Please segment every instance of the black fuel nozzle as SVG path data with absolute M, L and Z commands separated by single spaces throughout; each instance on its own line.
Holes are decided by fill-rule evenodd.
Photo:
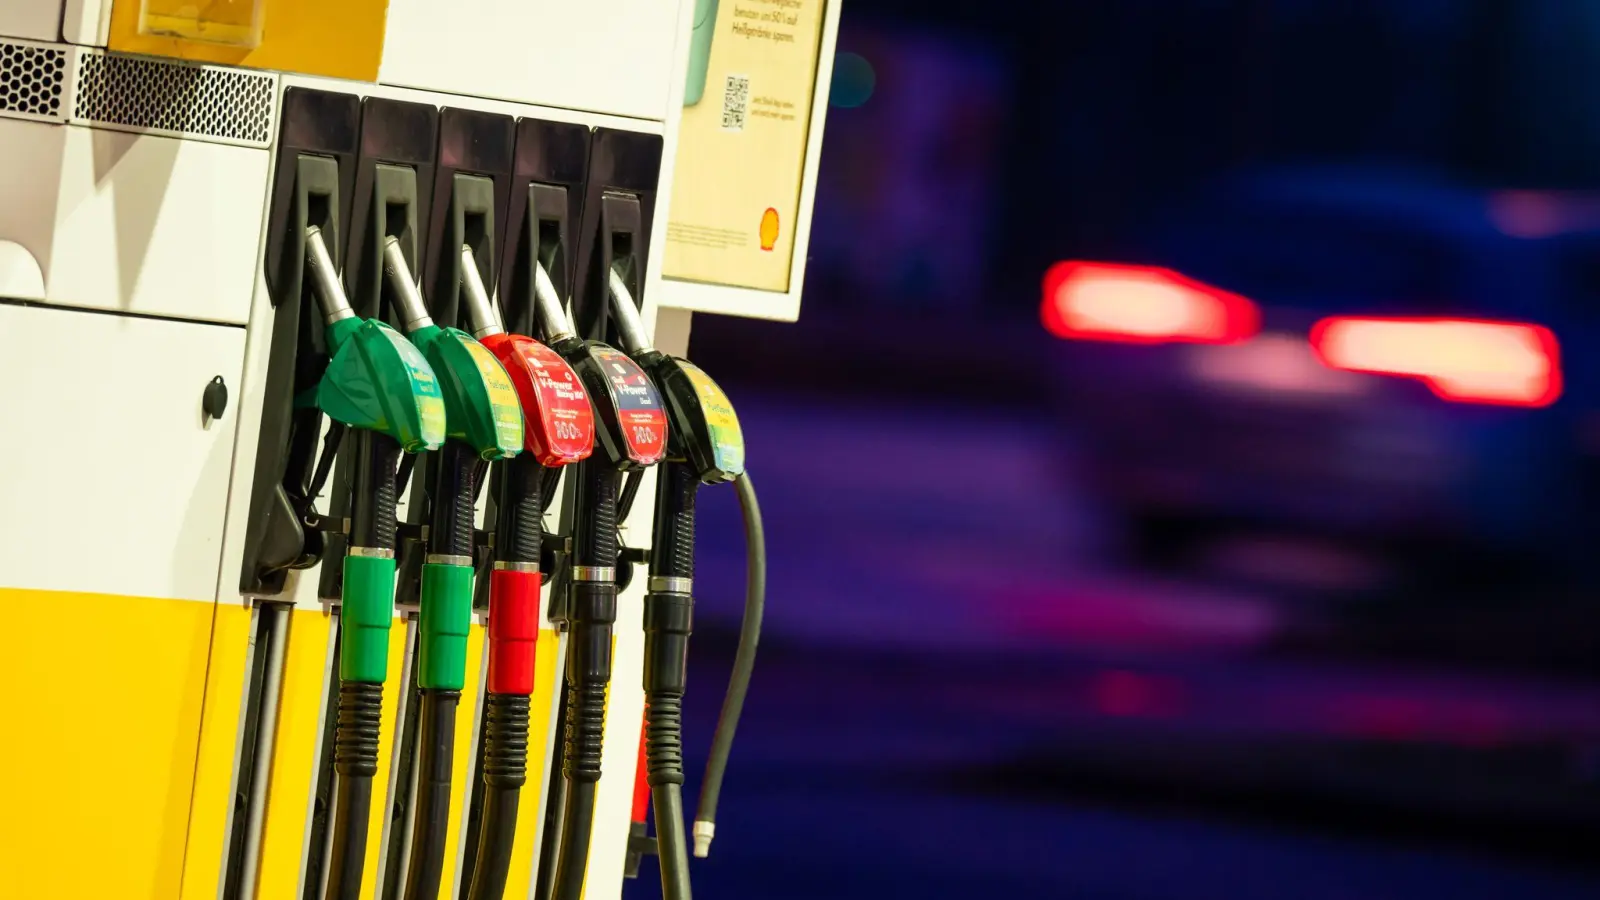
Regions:
M 744 473 L 744 442 L 736 414 L 722 389 L 697 366 L 652 348 L 628 282 L 629 258 L 616 260 L 607 273 L 610 318 L 622 344 L 660 389 L 670 421 L 668 453 L 657 479 L 647 590 L 644 599 L 645 654 L 643 674 L 647 713 L 644 750 L 645 777 L 650 787 L 664 897 L 685 900 L 689 897 L 688 846 L 681 794 L 683 781 L 682 702 L 686 690 L 687 660 L 693 621 L 695 498 L 701 484 L 729 481 Z
M 666 456 L 668 420 L 657 389 L 643 369 L 629 356 L 600 341 L 582 341 L 572 334 L 566 315 L 547 277 L 536 280 L 540 315 L 549 343 L 577 372 L 590 398 L 596 421 L 596 454 L 578 464 L 574 505 L 572 558 L 568 573 L 568 618 L 570 630 L 567 673 L 568 700 L 562 771 L 569 785 L 562 840 L 555 873 L 555 899 L 570 900 L 581 893 L 596 782 L 600 777 L 605 701 L 611 674 L 611 639 L 616 616 L 619 511 L 618 496 L 623 474 L 652 466 Z

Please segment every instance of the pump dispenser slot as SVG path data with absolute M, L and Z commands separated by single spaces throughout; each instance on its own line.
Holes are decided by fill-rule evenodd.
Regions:
M 349 202 L 360 101 L 352 95 L 299 89 L 285 91 L 277 173 L 269 216 L 265 273 L 270 299 L 275 309 L 240 587 L 246 595 L 274 596 L 283 592 L 287 569 L 315 564 L 322 548 L 316 535 L 307 533 L 303 520 L 313 499 L 307 496 L 321 417 L 314 409 L 296 411 L 294 399 L 313 387 L 328 362 L 321 317 L 307 282 L 305 228 L 314 224 L 330 237 L 339 235 Z M 337 254 L 339 242 L 335 239 L 329 251 Z
M 506 330 L 513 333 L 541 336 L 533 304 L 534 263 L 543 264 L 559 296 L 569 298 L 576 264 L 575 244 L 583 207 L 592 141 L 592 130 L 581 125 L 526 118 L 517 122 L 515 164 L 503 237 L 500 302 Z
M 397 327 L 401 324 L 384 315 L 382 254 L 386 237 L 397 237 L 414 275 L 419 273 L 417 265 L 427 251 L 420 225 L 429 221 L 440 113 L 434 106 L 370 97 L 363 103 L 360 150 L 355 182 L 346 281 L 358 315 L 381 319 Z
M 322 313 L 309 275 L 307 229 L 313 225 L 327 238 L 329 253 L 337 261 L 354 168 L 359 101 L 354 95 L 292 88 L 285 93 L 275 184 L 269 212 L 264 273 L 274 314 L 241 579 L 242 592 L 264 598 L 283 593 L 288 569 L 312 566 L 322 557 L 323 536 L 316 528 L 314 471 L 323 416 L 318 407 L 297 402 L 315 388 L 329 362 Z M 264 602 L 256 614 L 254 649 L 250 657 L 244 727 L 235 764 L 236 789 L 221 896 L 229 900 L 254 897 L 268 788 L 267 773 L 272 751 L 290 615 L 286 604 Z
M 661 136 L 601 127 L 594 132 L 589 179 L 577 252 L 578 257 L 571 315 L 579 337 L 614 342 L 615 336 L 609 322 L 609 279 L 619 246 L 626 246 L 631 271 L 641 276 L 646 271 L 662 151 Z M 642 303 L 642 283 L 629 283 L 637 302 Z M 627 236 L 626 244 L 618 244 L 623 234 Z
M 511 117 L 449 107 L 440 112 L 438 161 L 434 184 L 435 203 L 429 227 L 429 243 L 434 249 L 427 257 L 423 283 L 429 286 L 428 301 L 436 323 L 470 331 L 459 308 L 461 287 L 461 245 L 471 246 L 485 289 L 493 296 L 498 275 L 499 225 L 504 221 L 509 200 L 515 133 Z

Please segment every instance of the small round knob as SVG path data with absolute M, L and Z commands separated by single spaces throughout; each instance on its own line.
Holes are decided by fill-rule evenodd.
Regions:
M 213 378 L 203 391 L 202 408 L 206 416 L 213 419 L 221 419 L 228 405 L 228 389 L 221 375 Z

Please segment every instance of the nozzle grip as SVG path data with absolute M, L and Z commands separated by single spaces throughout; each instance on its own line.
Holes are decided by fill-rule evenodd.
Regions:
M 423 566 L 420 617 L 420 639 L 418 653 L 418 686 L 426 690 L 459 691 L 464 688 L 467 641 L 471 625 L 472 581 L 475 572 L 472 566 L 428 563 Z
M 655 513 L 649 571 L 652 576 L 692 580 L 694 574 L 695 498 L 701 482 L 689 463 L 676 461 L 664 464 L 658 475 Z
M 531 695 L 534 688 L 541 577 L 537 572 L 495 570 L 490 577 L 488 691 L 492 694 Z
M 343 596 L 340 627 L 340 677 L 342 681 L 383 684 L 387 674 L 389 632 L 392 624 L 395 575 L 395 561 L 391 558 L 350 555 L 345 557 L 343 565 Z

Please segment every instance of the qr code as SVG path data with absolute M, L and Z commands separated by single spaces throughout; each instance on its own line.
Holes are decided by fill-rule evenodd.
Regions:
M 741 131 L 745 129 L 749 100 L 749 77 L 745 75 L 728 75 L 726 79 L 723 100 L 721 128 L 727 131 Z

